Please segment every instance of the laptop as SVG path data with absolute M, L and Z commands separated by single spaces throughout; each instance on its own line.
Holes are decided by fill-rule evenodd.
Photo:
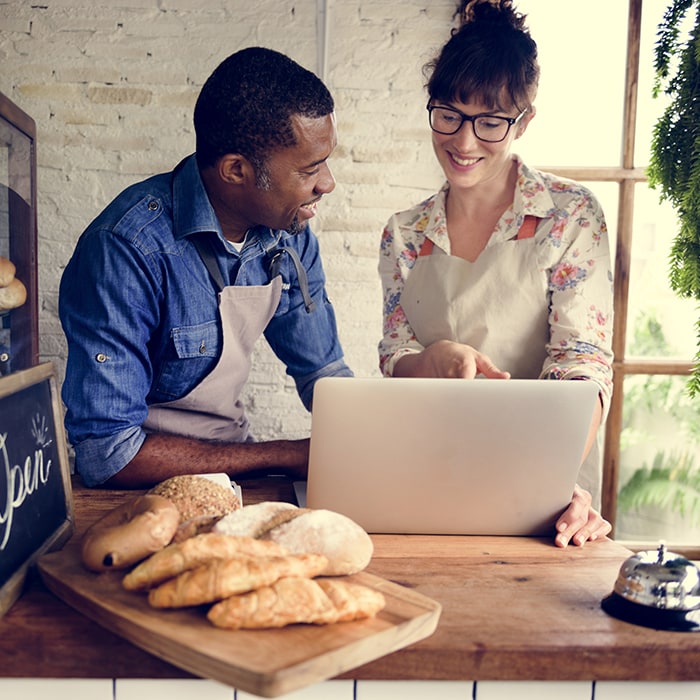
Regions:
M 554 534 L 554 523 L 571 500 L 598 392 L 596 383 L 587 381 L 391 378 L 328 377 L 320 379 L 315 386 L 312 414 L 308 482 L 297 484 L 299 500 L 310 508 L 335 510 L 353 519 L 370 533 L 540 536 Z

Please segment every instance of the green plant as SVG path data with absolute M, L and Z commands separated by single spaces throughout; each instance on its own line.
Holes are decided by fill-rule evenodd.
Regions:
M 672 290 L 683 298 L 700 299 L 700 0 L 672 0 L 659 26 L 655 48 L 655 74 L 654 97 L 663 91 L 671 100 L 655 126 L 652 136 L 650 161 L 647 173 L 651 188 L 660 187 L 661 198 L 669 201 L 678 214 L 680 226 L 670 252 L 669 278 Z M 687 386 L 692 397 L 700 390 L 700 320 L 696 324 L 697 348 L 694 371 Z M 688 38 L 683 37 L 680 28 L 691 8 L 695 8 L 695 22 Z
M 618 507 L 621 513 L 627 513 L 648 506 L 655 506 L 687 516 L 688 522 L 700 524 L 700 472 L 694 460 L 700 446 L 700 410 L 677 377 L 662 375 L 637 375 L 626 378 L 624 388 L 624 424 L 621 437 L 623 451 L 637 444 L 649 444 L 651 438 L 641 426 L 650 422 L 658 424 L 657 416 L 664 416 L 673 427 L 673 438 L 676 449 L 667 453 L 664 449 L 657 449 L 650 465 L 646 461 L 635 470 L 620 490 L 618 497 Z M 631 353 L 637 355 L 668 356 L 674 354 L 655 313 L 649 311 L 636 318 L 629 347 Z
M 695 466 L 693 458 L 686 453 L 668 456 L 662 451 L 656 453 L 650 468 L 646 464 L 635 472 L 632 477 L 619 492 L 618 499 L 618 507 L 623 511 L 629 511 L 645 506 L 651 505 L 677 512 L 688 517 L 690 524 L 700 524 L 700 473 Z

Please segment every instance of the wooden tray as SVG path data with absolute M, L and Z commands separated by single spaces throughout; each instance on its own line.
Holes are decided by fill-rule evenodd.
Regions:
M 274 697 L 338 675 L 423 639 L 435 631 L 441 611 L 440 604 L 412 590 L 365 572 L 347 578 L 383 592 L 388 604 L 374 619 L 323 626 L 295 625 L 283 629 L 231 631 L 217 629 L 207 621 L 202 607 L 166 611 L 150 608 L 145 595 L 124 590 L 121 585 L 122 574 L 115 572 L 96 574 L 86 571 L 81 562 L 79 544 L 72 540 L 62 551 L 44 555 L 37 561 L 37 567 L 46 586 L 62 600 L 99 624 L 158 657 L 196 675 L 216 680 L 250 693 L 265 697 Z

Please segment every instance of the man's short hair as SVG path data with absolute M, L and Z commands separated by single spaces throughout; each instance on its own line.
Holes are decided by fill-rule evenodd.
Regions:
M 331 94 L 321 80 L 314 74 L 280 52 L 260 47 L 249 47 L 233 54 L 221 63 L 203 85 L 194 110 L 197 162 L 201 168 L 213 165 L 221 156 L 231 153 L 241 154 L 254 164 L 256 170 L 263 169 L 270 154 L 277 149 L 294 145 L 296 141 L 291 119 L 294 114 L 317 119 L 333 112 L 334 104 Z

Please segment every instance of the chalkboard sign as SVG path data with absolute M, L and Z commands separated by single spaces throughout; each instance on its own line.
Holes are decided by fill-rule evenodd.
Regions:
M 47 363 L 0 378 L 0 615 L 4 614 L 21 594 L 28 568 L 39 555 L 61 546 L 73 534 L 74 522 L 70 474 L 61 406 L 53 363 Z

